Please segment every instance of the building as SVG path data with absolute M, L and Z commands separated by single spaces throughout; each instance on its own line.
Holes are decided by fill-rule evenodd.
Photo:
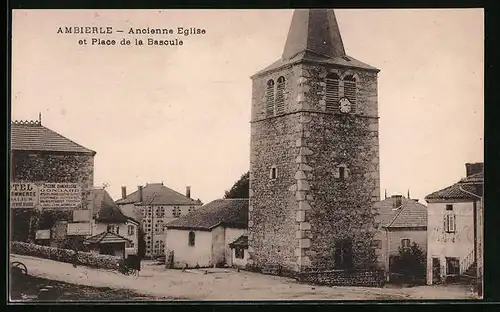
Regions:
M 137 254 L 138 250 L 139 226 L 139 222 L 130 217 L 125 216 L 113 200 L 105 189 L 98 188 L 93 191 L 94 203 L 94 216 L 92 224 L 92 237 L 87 238 L 85 242 L 92 249 L 100 253 L 116 255 L 122 255 L 127 247 L 130 254 Z
M 116 201 L 116 203 L 124 214 L 140 222 L 145 235 L 146 247 L 146 251 L 145 255 L 148 257 L 162 255 L 164 254 L 165 233 L 164 228 L 165 224 L 171 221 L 181 217 L 198 208 L 202 205 L 201 201 L 191 199 L 191 188 L 188 186 L 184 195 L 169 188 L 160 183 L 152 183 L 145 186 L 139 186 L 137 191 L 127 195 L 125 187 L 122 187 L 122 198 Z
M 425 254 L 427 251 L 427 210 L 426 206 L 418 202 L 418 199 L 405 198 L 401 195 L 394 195 L 390 197 L 375 203 L 373 208 L 377 211 L 376 222 L 378 225 L 378 230 L 375 236 L 374 244 L 377 248 L 377 253 L 380 262 L 385 269 L 387 279 L 389 279 L 391 270 L 391 259 L 399 254 L 399 249 L 409 247 L 415 242 Z
M 249 265 L 258 268 L 277 265 L 292 274 L 312 268 L 365 270 L 377 261 L 372 241 L 375 230 L 373 203 L 380 201 L 379 170 L 379 131 L 377 89 L 377 69 L 346 55 L 338 24 L 333 10 L 311 9 L 307 10 L 295 10 L 281 59 L 253 76 L 251 120 L 250 196 L 248 241 Z
M 228 265 L 232 266 L 232 251 L 229 245 L 237 239 L 246 233 L 248 221 L 248 199 L 217 199 L 205 205 L 199 209 L 185 216 L 171 222 L 166 225 L 167 230 L 166 239 L 166 252 L 173 251 L 173 267 L 178 268 L 191 267 L 207 267 Z
M 11 161 L 10 180 L 11 236 L 11 240 L 31 241 L 35 238 L 48 241 L 52 246 L 66 245 L 68 225 L 77 220 L 85 224 L 79 235 L 89 235 L 91 230 L 90 221 L 92 217 L 93 205 L 92 195 L 95 151 L 86 148 L 42 125 L 41 120 L 35 121 L 11 121 Z
M 483 208 L 482 196 L 483 192 L 483 163 L 466 164 L 466 177 L 450 186 L 427 195 L 425 199 L 428 203 L 427 281 L 430 284 L 455 280 L 457 276 L 470 276 L 473 283 L 477 277 L 481 283 L 482 277 Z

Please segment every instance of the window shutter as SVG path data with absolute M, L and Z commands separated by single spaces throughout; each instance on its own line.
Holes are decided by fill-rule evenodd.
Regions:
M 274 114 L 274 82 L 273 80 L 269 80 L 267 84 L 266 95 L 266 116 L 273 116 Z
M 354 76 L 350 75 L 351 76 L 346 76 L 344 79 L 344 96 L 349 99 L 349 100 L 352 104 L 352 110 L 355 111 L 356 109 L 356 80 Z
M 339 77 L 336 75 L 330 75 L 326 77 L 325 82 L 326 87 L 325 94 L 326 95 L 325 100 L 325 109 L 327 112 L 331 112 L 338 111 L 339 107 Z
M 284 97 L 285 82 L 285 78 L 281 76 L 281 77 L 278 78 L 277 83 L 276 102 L 276 114 L 280 114 L 284 113 L 285 108 Z

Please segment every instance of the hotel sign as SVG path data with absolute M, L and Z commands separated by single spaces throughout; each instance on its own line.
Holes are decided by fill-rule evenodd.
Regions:
M 11 191 L 10 196 L 11 204 L 11 208 L 30 208 L 53 209 L 73 209 L 78 207 L 82 202 L 82 189 L 80 185 L 76 183 L 44 183 L 40 184 L 30 183 L 11 183 Z

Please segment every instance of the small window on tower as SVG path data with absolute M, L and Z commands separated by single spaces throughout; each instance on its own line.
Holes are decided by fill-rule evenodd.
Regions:
M 356 78 L 352 75 L 348 75 L 343 79 L 344 83 L 344 97 L 346 97 L 351 102 L 352 106 L 352 110 L 355 111 L 356 103 L 356 92 L 357 94 L 356 87 Z
M 339 178 L 342 180 L 346 179 L 345 178 L 345 168 L 343 167 L 339 167 Z
M 281 77 L 279 77 L 277 81 L 276 100 L 276 114 L 283 114 L 285 110 L 285 98 L 284 94 L 285 86 L 285 79 L 282 75 Z
M 270 174 L 270 178 L 272 179 L 276 179 L 277 177 L 277 169 L 274 165 L 271 169 Z
M 339 106 L 339 77 L 336 73 L 331 73 L 326 76 L 325 81 L 325 110 L 328 112 L 333 112 L 338 110 Z

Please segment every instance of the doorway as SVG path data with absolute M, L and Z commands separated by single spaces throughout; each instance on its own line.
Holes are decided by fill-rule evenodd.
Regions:
M 434 284 L 440 281 L 441 271 L 440 259 L 438 258 L 432 258 L 432 280 L 433 284 Z

